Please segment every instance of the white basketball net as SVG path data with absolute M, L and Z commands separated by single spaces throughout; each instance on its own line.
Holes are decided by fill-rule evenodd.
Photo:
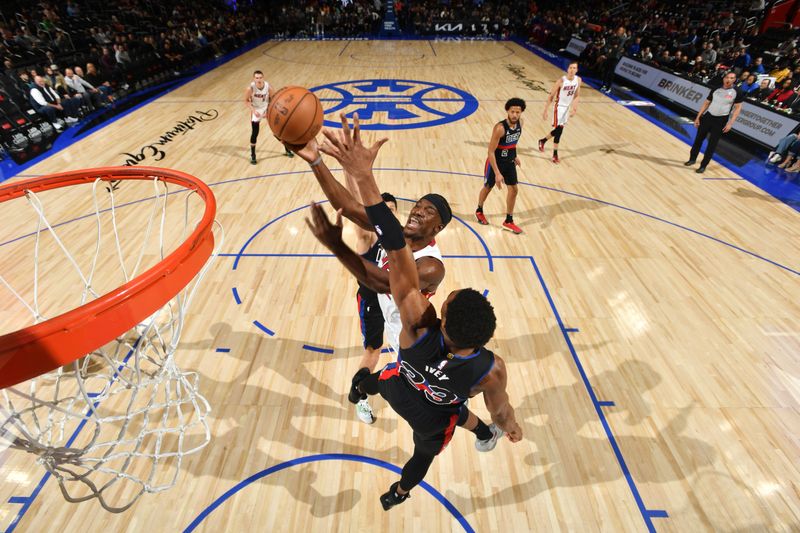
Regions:
M 189 285 L 153 315 L 112 342 L 69 365 L 0 392 L 0 449 L 8 446 L 36 454 L 41 465 L 57 480 L 65 498 L 72 503 L 95 498 L 109 511 L 120 512 L 130 507 L 143 493 L 164 491 L 175 485 L 183 457 L 204 448 L 210 436 L 207 418 L 210 407 L 198 390 L 198 374 L 178 369 L 173 356 L 183 328 L 187 308 L 224 239 L 220 225 L 213 256 Z M 98 179 L 92 187 L 97 246 L 89 246 L 90 261 L 75 259 L 49 220 L 39 196 L 28 191 L 26 197 L 38 220 L 34 236 L 33 284 L 25 284 L 26 290 L 17 290 L 0 274 L 0 293 L 4 285 L 37 323 L 49 318 L 40 307 L 41 252 L 45 250 L 75 271 L 81 281 L 80 304 L 100 296 L 93 285 L 99 265 L 118 265 L 123 284 L 144 270 L 146 250 L 159 250 L 149 255 L 154 262 L 170 253 L 165 248 L 165 225 L 169 234 L 179 233 L 177 228 L 167 223 L 167 198 L 177 193 L 185 195 L 182 236 L 190 234 L 197 222 L 190 219 L 190 198 L 198 199 L 198 194 L 184 189 L 170 193 L 166 182 L 153 176 L 152 183 L 155 194 L 147 200 L 150 215 L 135 247 L 125 246 L 120 236 L 114 187 Z M 39 246 L 45 237 L 56 242 L 61 253 L 53 254 L 54 246 Z M 111 205 L 101 210 L 100 203 Z

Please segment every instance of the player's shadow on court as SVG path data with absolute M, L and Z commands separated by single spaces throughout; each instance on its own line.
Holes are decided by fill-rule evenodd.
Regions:
M 685 159 L 673 159 L 656 156 L 641 152 L 633 152 L 616 149 L 611 149 L 606 152 L 612 154 L 632 159 L 648 161 L 660 166 L 669 166 L 679 168 L 684 168 Z
M 495 337 L 486 347 L 501 356 L 506 363 L 510 364 L 534 361 L 540 362 L 553 355 L 569 353 L 559 325 L 553 325 L 546 332 L 529 334 L 510 338 L 503 338 Z M 580 353 L 599 349 L 608 344 L 608 341 L 603 341 L 592 344 L 583 344 L 572 339 L 573 347 Z
M 606 436 L 593 437 L 599 424 L 595 409 L 588 398 L 585 386 L 579 375 L 575 376 L 569 385 L 551 387 L 525 397 L 515 408 L 529 447 L 531 440 L 536 451 L 526 456 L 524 462 L 537 473 L 531 480 L 504 488 L 496 493 L 483 496 L 477 494 L 463 495 L 448 491 L 447 498 L 466 515 L 485 508 L 523 502 L 558 487 L 580 487 L 614 481 L 623 477 Z M 656 437 L 625 435 L 642 431 L 629 431 L 619 427 L 618 413 L 626 412 L 625 425 L 639 427 L 650 416 L 648 405 L 640 396 L 658 385 L 662 378 L 647 363 L 640 361 L 626 361 L 615 370 L 592 376 L 591 381 L 594 392 L 621 393 L 625 396 L 614 398 L 616 406 L 603 408 L 614 430 L 615 438 L 624 457 L 651 457 L 654 451 L 670 451 L 674 456 L 674 462 L 682 466 L 682 470 L 665 467 L 663 462 L 645 461 L 627 464 L 638 482 L 663 483 L 684 479 L 704 467 L 712 467 L 717 453 L 711 445 L 685 434 L 692 406 L 681 408 L 665 427 L 659 428 Z M 609 464 L 597 464 L 597 454 L 604 454 Z M 572 402 L 577 407 L 565 409 L 566 402 Z M 500 446 L 515 446 L 503 439 Z M 612 400 L 601 395 L 600 400 Z
M 342 383 L 340 392 L 319 379 L 305 365 L 315 362 L 329 362 L 335 355 L 305 351 L 301 341 L 270 338 L 258 331 L 248 332 L 234 331 L 228 323 L 220 322 L 210 326 L 210 338 L 181 345 L 186 348 L 212 351 L 219 347 L 229 348 L 231 352 L 213 353 L 208 357 L 239 359 L 236 372 L 227 375 L 224 361 L 217 362 L 215 374 L 203 373 L 200 377 L 199 389 L 213 407 L 209 418 L 212 434 L 211 441 L 200 457 L 187 461 L 186 470 L 198 477 L 211 475 L 237 482 L 259 471 L 292 459 L 313 454 L 341 453 L 374 457 L 396 463 L 408 457 L 409 453 L 397 446 L 384 449 L 348 443 L 346 439 L 359 433 L 365 441 L 372 432 L 392 433 L 398 430 L 397 418 L 381 399 L 374 400 L 378 421 L 371 427 L 356 420 L 354 408 L 346 399 L 349 383 Z M 360 492 L 354 489 L 342 490 L 332 495 L 324 495 L 312 486 L 317 476 L 314 465 L 291 467 L 263 478 L 261 482 L 285 487 L 295 499 L 310 505 L 312 516 L 321 517 L 351 510 L 361 498 Z M 360 347 L 334 350 L 341 357 L 360 353 Z M 274 456 L 273 449 L 289 449 L 291 456 L 281 460 Z M 214 450 L 225 450 L 222 468 Z M 318 403 L 313 400 L 316 395 L 330 401 Z M 237 463 L 253 466 L 243 470 Z M 339 376 L 333 372 L 325 375 Z M 227 469 L 227 461 L 233 462 Z
M 375 431 L 394 432 L 398 425 L 397 418 L 379 397 L 373 401 L 377 422 L 371 427 L 356 420 L 355 407 L 347 401 L 351 374 L 347 371 L 343 377 L 334 372 L 320 372 L 321 377 L 335 376 L 341 383 L 330 384 L 320 379 L 307 367 L 314 365 L 321 367 L 334 364 L 334 358 L 344 358 L 361 353 L 362 348 L 337 348 L 332 355 L 304 350 L 302 341 L 270 338 L 259 331 L 234 331 L 228 323 L 219 322 L 209 327 L 211 339 L 182 344 L 182 348 L 214 350 L 218 347 L 228 348 L 230 352 L 209 354 L 209 357 L 229 357 L 239 359 L 246 364 L 237 363 L 243 369 L 236 375 L 223 379 L 224 371 L 218 371 L 213 375 L 201 374 L 200 391 L 212 405 L 219 403 L 227 405 L 274 405 L 291 410 L 293 419 L 320 418 L 335 420 L 336 425 L 346 422 L 360 424 L 360 431 Z M 317 453 L 335 451 L 328 448 L 335 447 L 337 452 L 358 454 L 366 452 L 364 448 L 341 443 L 305 436 L 300 441 L 304 450 Z M 262 381 L 283 387 L 284 391 L 291 391 L 291 397 L 270 387 L 251 384 L 263 375 Z M 396 446 L 385 452 L 395 457 L 404 453 Z M 327 403 L 314 403 L 315 396 L 325 399 Z M 387 354 L 378 364 L 385 363 L 390 359 Z
M 764 201 L 770 203 L 776 203 L 781 201 L 770 194 L 763 194 L 753 190 L 740 187 L 739 186 L 733 194 L 741 198 L 752 198 Z
M 215 145 L 198 149 L 200 153 L 222 156 L 226 158 L 235 158 L 244 160 L 248 162 L 250 161 L 249 145 L 245 143 L 242 145 Z M 256 153 L 258 161 L 283 157 L 285 157 L 285 153 L 278 144 L 277 147 L 266 149 L 257 147 Z
M 595 211 L 609 206 L 605 203 L 586 199 L 573 198 L 569 198 L 556 203 L 538 207 L 532 209 L 516 212 L 515 216 L 520 226 L 524 226 L 538 223 L 541 229 L 548 228 L 556 217 L 584 211 Z

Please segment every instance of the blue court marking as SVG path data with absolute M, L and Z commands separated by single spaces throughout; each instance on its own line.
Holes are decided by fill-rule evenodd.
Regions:
M 667 220 L 657 216 L 648 214 L 628 207 L 583 195 L 547 186 L 523 182 L 518 183 L 522 185 L 531 186 L 564 194 L 575 197 L 600 203 L 608 206 L 613 207 L 670 225 L 708 239 L 734 249 L 771 264 L 794 274 L 800 276 L 800 271 L 771 260 L 756 253 L 697 230 Z
M 253 324 L 261 330 L 270 336 L 274 336 L 276 333 L 265 326 L 260 322 L 257 320 L 253 320 Z
M 220 353 L 228 353 L 232 350 L 229 348 L 217 348 L 216 347 L 215 352 Z
M 533 256 L 520 256 L 509 255 L 505 256 L 494 256 L 495 259 L 520 259 L 528 261 L 532 266 L 555 317 L 585 388 L 594 407 L 619 466 L 649 531 L 654 532 L 655 528 L 650 518 L 660 518 L 667 517 L 666 511 L 660 510 L 651 510 L 646 507 L 617 442 L 612 429 L 603 412 L 602 407 L 616 406 L 613 401 L 601 401 L 597 399 L 585 370 L 574 346 L 569 336 L 569 331 L 577 331 L 577 328 L 566 328 L 556 307 L 554 300 Z M 483 259 L 483 256 L 460 256 L 466 259 Z M 286 254 L 293 257 L 304 254 Z M 281 254 L 271 254 L 275 257 L 281 257 Z M 383 349 L 381 353 L 387 353 L 389 349 Z M 228 254 L 233 256 L 238 254 Z M 323 257 L 331 257 L 327 255 Z
M 14 496 L 10 498 L 9 497 L 8 503 L 17 504 L 23 504 L 28 503 L 28 502 L 31 498 L 30 496 L 24 497 L 18 496 Z
M 487 298 L 489 293 L 489 289 L 485 289 L 482 294 L 484 298 Z
M 242 302 L 239 295 L 237 287 L 232 287 L 232 294 L 237 305 L 240 305 Z M 224 254 L 219 254 L 222 255 Z
M 386 348 L 383 348 L 380 353 L 389 353 L 395 351 L 390 347 Z
M 302 349 L 309 351 L 326 354 L 333 354 L 334 350 L 333 349 L 318 347 L 306 344 L 302 344 Z
M 334 116 L 343 109 L 349 109 L 348 117 L 358 111 L 362 130 L 401 130 L 433 127 L 461 120 L 473 114 L 479 108 L 479 102 L 473 95 L 457 87 L 421 80 L 391 79 L 364 79 L 337 82 L 316 86 L 308 89 L 313 92 L 327 90 L 339 94 L 340 98 L 325 98 L 325 102 L 331 102 L 336 104 L 323 110 L 326 116 Z M 434 109 L 423 103 L 425 96 L 434 91 L 444 91 L 456 95 L 452 100 L 463 104 L 457 112 Z M 340 128 L 342 123 L 338 120 L 324 120 L 324 125 L 333 128 Z M 420 110 L 438 118 L 426 118 L 415 112 Z M 378 118 L 372 119 L 377 112 Z
M 245 243 L 240 250 L 239 255 L 235 260 L 233 265 L 232 270 L 236 270 L 242 253 L 259 234 L 274 223 L 291 214 L 310 207 L 310 203 L 309 205 L 304 205 L 291 210 L 269 221 L 250 236 L 250 237 Z M 319 204 L 328 203 L 327 200 L 318 202 Z
M 710 181 L 747 181 L 743 178 L 702 178 L 703 180 Z
M 656 531 L 650 512 L 643 502 L 641 495 L 631 474 L 608 421 L 607 420 L 590 382 L 575 348 L 569 336 L 546 283 L 533 256 L 528 257 L 534 270 L 561 331 L 586 390 L 594 406 L 616 458 L 647 527 L 651 533 Z
M 800 211 L 800 185 L 787 183 L 777 171 L 771 171 L 770 179 L 766 180 L 756 177 L 764 172 L 765 167 L 763 163 L 751 160 L 742 167 L 738 167 L 715 153 L 713 160 L 758 188 L 796 210 Z M 629 110 L 678 139 L 688 146 L 692 146 L 697 129 L 691 123 L 685 125 L 688 131 L 684 130 L 680 132 L 671 129 L 648 114 L 637 106 L 624 106 Z M 560 68 L 565 69 L 568 62 L 572 60 L 554 54 L 550 57 L 516 37 L 511 40 L 538 57 Z M 628 93 L 635 99 L 651 101 L 657 109 L 668 116 L 679 117 L 683 116 L 650 98 L 643 96 L 632 89 L 628 89 Z M 623 99 L 613 94 L 601 93 L 615 102 Z M 597 88 L 598 83 L 591 84 L 589 79 L 583 78 L 587 85 Z
M 346 49 L 348 48 L 352 41 L 348 40 L 346 44 L 344 46 L 340 51 L 338 55 L 339 56 L 341 56 Z
M 230 256 L 235 255 L 236 258 L 231 270 L 236 270 L 241 258 L 250 256 L 257 257 L 271 257 L 275 256 L 280 257 L 286 256 L 305 257 L 331 257 L 331 254 L 251 254 L 245 253 L 246 249 L 259 234 L 273 224 L 289 215 L 310 207 L 310 203 L 295 208 L 270 220 L 256 231 L 250 236 L 237 254 L 218 254 L 221 256 Z M 465 226 L 476 237 L 486 253 L 485 257 L 488 261 L 488 268 L 491 273 L 494 270 L 493 257 L 485 240 L 468 224 L 464 220 L 453 214 L 453 218 Z M 397 199 L 412 203 L 417 201 L 407 198 L 397 197 Z M 317 202 L 319 204 L 329 203 L 325 200 Z
M 288 468 L 308 463 L 336 460 L 358 462 L 375 465 L 397 474 L 401 474 L 401 468 L 379 459 L 359 455 L 339 453 L 321 454 L 303 457 L 284 462 L 261 471 L 243 480 L 220 496 L 198 515 L 186 528 L 183 533 L 191 533 L 214 511 L 234 495 L 253 483 L 272 474 Z M 422 481 L 419 486 L 441 503 L 459 523 L 467 533 L 474 533 L 475 531 L 458 509 L 437 490 L 426 482 Z
M 739 251 L 778 267 L 796 275 L 800 275 L 800 271 L 769 259 L 756 253 L 727 242 L 697 230 L 670 221 L 663 218 L 607 201 L 561 189 L 520 181 L 519 184 L 543 189 L 599 203 L 645 217 L 677 228 L 711 240 Z M 271 174 L 231 179 L 209 184 L 209 186 L 215 186 L 246 181 L 298 174 L 310 174 L 311 170 L 290 171 Z M 396 171 L 455 175 L 483 179 L 483 175 L 460 172 L 454 172 L 431 169 L 403 169 L 391 168 L 376 168 L 377 171 Z M 59 227 L 75 221 L 96 216 L 92 213 L 53 225 Z M 34 231 L 0 244 L 0 247 L 34 235 Z M 117 206 L 118 208 L 136 204 L 153 199 L 151 197 L 133 201 Z M 487 253 L 488 261 L 492 263 L 493 258 L 501 258 Z M 467 226 L 481 241 L 480 236 L 471 226 Z M 488 250 L 486 243 L 482 242 L 484 249 Z M 460 222 L 464 223 L 463 219 L 457 218 Z M 302 209 L 304 207 L 298 207 L 295 211 Z
M 575 333 L 579 332 L 579 329 L 577 328 L 566 328 L 565 331 L 569 333 Z

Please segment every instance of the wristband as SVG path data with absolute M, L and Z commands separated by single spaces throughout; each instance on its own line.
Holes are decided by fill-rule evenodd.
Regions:
M 406 246 L 405 238 L 403 234 L 403 229 L 400 223 L 384 201 L 378 204 L 370 206 L 365 206 L 365 210 L 370 222 L 374 227 L 381 244 L 386 251 L 400 250 Z
M 309 163 L 310 166 L 313 167 L 320 165 L 322 163 L 322 159 L 321 155 L 317 157 L 317 159 L 312 162 Z

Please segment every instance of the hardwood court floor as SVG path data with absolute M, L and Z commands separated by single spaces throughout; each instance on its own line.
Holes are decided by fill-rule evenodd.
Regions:
M 361 352 L 353 282 L 334 259 L 296 255 L 324 253 L 304 225 L 305 205 L 323 196 L 302 160 L 285 158 L 274 139 L 262 132 L 258 167 L 249 165 L 247 113 L 241 99 L 253 69 L 263 69 L 271 84 L 315 86 L 364 79 L 416 80 L 454 86 L 476 97 L 480 108 L 464 119 L 434 127 L 369 133 L 390 136 L 376 163 L 381 187 L 409 200 L 433 190 L 447 195 L 458 217 L 437 240 L 447 257 L 445 282 L 434 302 L 458 286 L 486 290 L 498 313 L 498 331 L 489 346 L 508 361 L 510 396 L 526 438 L 516 446 L 504 439 L 491 454 L 477 454 L 471 433 L 459 431 L 426 478 L 476 531 L 738 531 L 797 531 L 800 525 L 800 221 L 797 212 L 742 180 L 704 180 L 683 166 L 689 147 L 641 117 L 584 85 L 579 111 L 564 130 L 558 167 L 536 150 L 536 140 L 549 129 L 540 117 L 546 92 L 560 71 L 521 47 L 510 43 L 351 42 L 267 43 L 129 114 L 29 170 L 31 174 L 123 163 L 193 114 L 217 115 L 163 145 L 164 160 L 144 162 L 180 169 L 213 184 L 226 234 L 224 249 L 192 310 L 177 363 L 200 372 L 201 386 L 213 408 L 211 444 L 188 460 L 172 491 L 144 497 L 124 515 L 105 514 L 95 502 L 65 504 L 54 481 L 47 481 L 16 530 L 181 531 L 221 495 L 253 474 L 294 459 L 321 454 L 351 454 L 402 466 L 412 448 L 410 431 L 379 398 L 373 401 L 379 421 L 371 428 L 358 422 L 344 395 Z M 419 487 L 405 504 L 385 514 L 376 499 L 397 476 L 379 465 L 355 461 L 312 461 L 277 471 L 240 489 L 199 523 L 202 531 L 461 531 L 463 527 L 441 502 Z M 504 194 L 493 192 L 485 208 L 492 226 L 478 226 L 472 219 L 492 125 L 504 117 L 503 102 L 514 95 L 529 101 L 520 145 L 520 194 L 515 218 L 525 234 L 501 233 Z M 0 527 L 7 527 L 21 507 L 7 498 L 32 494 L 43 470 L 27 457 L 6 451 L 2 459 Z M 25 233 L 5 207 L 1 243 Z M 460 107 L 441 87 L 431 94 L 448 114 Z M 714 162 L 704 177 L 737 177 Z M 61 220 L 85 214 L 63 205 Z M 18 260 L 4 250 L 1 266 Z M 333 354 L 310 351 L 303 346 L 333 349 Z M 487 416 L 479 398 L 470 407 Z

